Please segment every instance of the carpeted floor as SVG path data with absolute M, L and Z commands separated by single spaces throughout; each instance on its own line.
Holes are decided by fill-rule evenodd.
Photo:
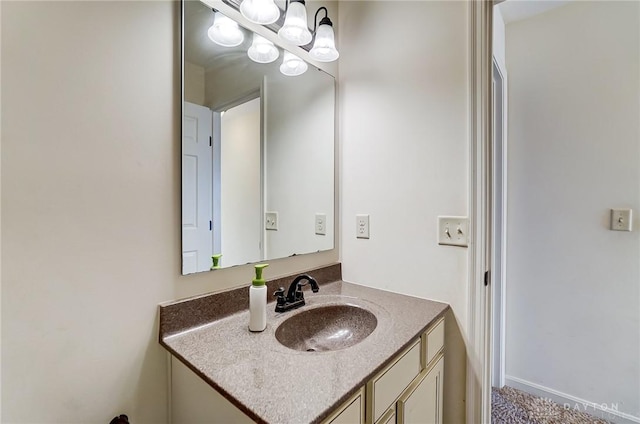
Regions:
M 566 408 L 548 399 L 540 398 L 510 387 L 505 386 L 501 389 L 492 389 L 492 424 L 608 424 L 608 421 L 590 415 L 570 408 Z

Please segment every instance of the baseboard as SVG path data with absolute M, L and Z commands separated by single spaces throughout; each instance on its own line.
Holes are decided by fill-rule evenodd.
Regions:
M 543 398 L 547 398 L 561 405 L 582 412 L 586 412 L 590 414 L 607 420 L 617 424 L 640 424 L 640 417 L 625 413 L 617 410 L 617 405 L 613 404 L 609 405 L 605 404 L 600 405 L 568 394 L 515 377 L 507 375 L 505 379 L 506 385 L 526 392 Z

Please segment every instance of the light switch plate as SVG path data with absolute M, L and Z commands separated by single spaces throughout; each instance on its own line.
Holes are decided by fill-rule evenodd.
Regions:
M 611 209 L 611 230 L 618 231 L 632 231 L 632 209 Z
M 268 230 L 277 231 L 278 229 L 278 213 L 276 212 L 266 212 L 265 215 L 265 229 Z
M 315 234 L 318 235 L 326 235 L 326 214 L 321 213 L 317 213 L 315 216 Z
M 464 247 L 468 247 L 468 217 L 450 216 L 438 216 L 438 244 L 443 245 L 448 245 Z

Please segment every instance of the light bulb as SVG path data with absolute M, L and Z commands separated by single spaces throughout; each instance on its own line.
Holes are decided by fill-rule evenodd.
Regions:
M 240 45 L 244 40 L 244 35 L 236 22 L 219 12 L 215 10 L 213 23 L 208 32 L 208 37 L 214 42 L 224 47 L 234 47 Z
M 241 14 L 250 21 L 257 24 L 267 25 L 276 22 L 280 16 L 280 10 L 273 0 L 243 0 L 240 6 Z
M 278 32 L 278 35 L 284 40 L 296 45 L 301 46 L 308 44 L 313 39 L 307 25 L 307 15 L 304 0 L 292 0 L 288 8 L 284 23 Z
M 315 35 L 315 41 L 313 46 L 309 53 L 312 58 L 321 62 L 330 62 L 339 58 L 339 54 L 335 47 L 334 31 L 330 21 L 327 23 L 321 23 L 318 28 Z M 329 18 L 324 18 L 323 20 Z
M 280 71 L 285 75 L 290 76 L 297 76 L 302 74 L 306 71 L 308 67 L 307 63 L 295 55 L 285 50 L 284 55 L 283 62 L 280 67 Z
M 250 59 L 256 62 L 261 63 L 269 63 L 275 61 L 279 56 L 279 51 L 275 45 L 270 41 L 259 35 L 254 32 L 252 44 L 249 49 L 247 53 Z

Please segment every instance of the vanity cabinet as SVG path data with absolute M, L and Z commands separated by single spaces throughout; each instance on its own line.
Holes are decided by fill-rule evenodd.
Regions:
M 321 424 L 441 424 L 443 404 L 444 342 L 444 318 L 440 318 L 398 355 L 384 368 L 324 420 Z M 213 423 L 249 423 L 253 421 L 173 356 L 171 362 L 171 388 L 172 422 L 182 424 L 209 422 Z
M 363 389 L 337 409 L 335 413 L 325 420 L 323 424 L 335 423 L 364 424 L 442 424 L 444 357 L 444 319 L 442 318 L 431 326 L 417 339 L 392 360 L 390 364 L 374 376 Z M 361 409 L 362 393 L 364 389 L 365 400 L 365 415 L 355 415 L 354 398 L 360 399 L 357 404 Z
M 403 423 L 438 424 L 442 423 L 444 357 L 444 319 L 440 319 L 426 330 L 419 339 L 415 341 L 392 361 L 390 365 L 377 374 L 367 385 L 367 424 Z

